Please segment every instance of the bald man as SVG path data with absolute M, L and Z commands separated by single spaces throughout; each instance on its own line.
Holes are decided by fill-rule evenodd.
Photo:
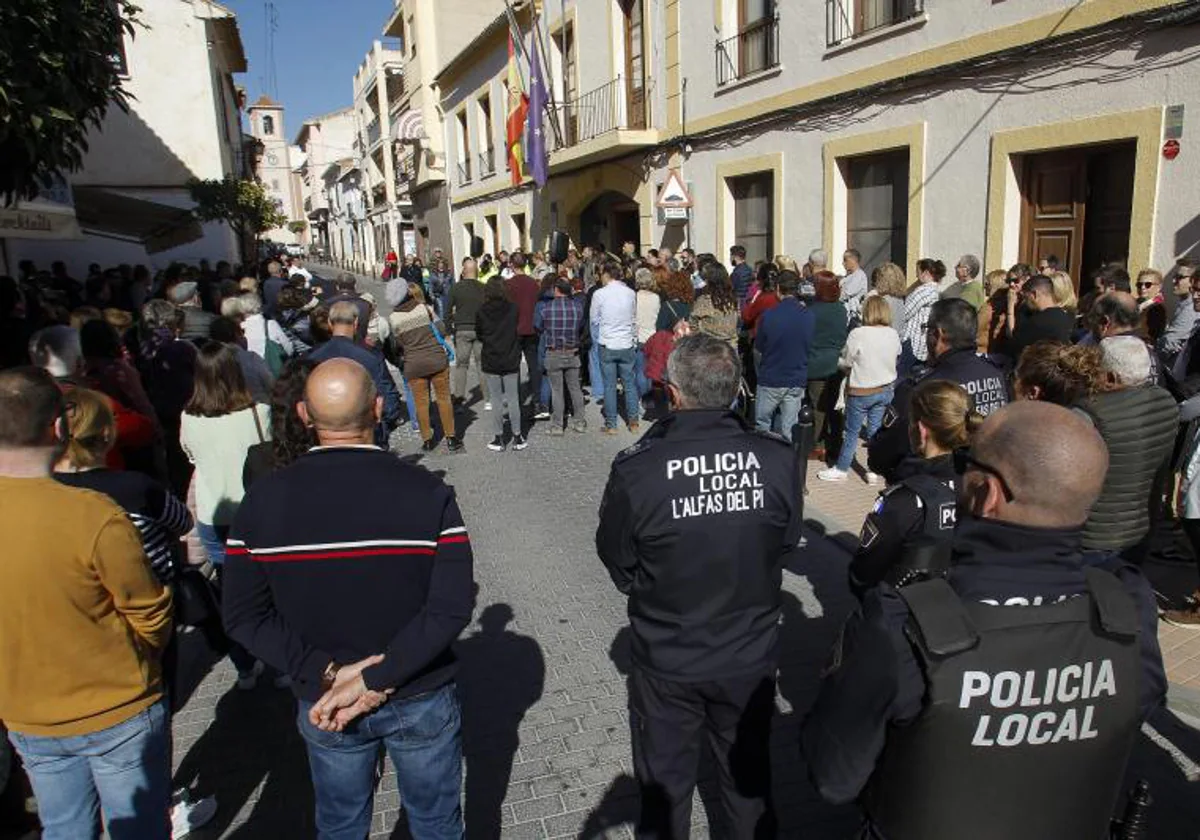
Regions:
M 802 730 L 803 749 L 819 792 L 831 802 L 862 801 L 875 839 L 1107 838 L 1109 817 L 1120 793 L 1126 761 L 1141 721 L 1164 702 L 1166 683 L 1156 637 L 1157 611 L 1151 591 L 1136 569 L 1104 556 L 1083 554 L 1081 529 L 1104 481 L 1109 459 L 1100 436 L 1084 418 L 1057 405 L 1019 401 L 988 416 L 969 450 L 957 451 L 958 514 L 949 576 L 896 590 L 885 584 L 867 594 L 848 622 L 817 701 Z
M 298 703 L 297 725 L 307 746 L 315 793 L 317 830 L 320 837 L 365 837 L 370 830 L 377 752 L 386 747 L 396 767 L 409 824 L 415 837 L 462 836 L 460 716 L 454 686 L 456 664 L 451 645 L 470 620 L 473 605 L 472 550 L 452 489 L 433 473 L 401 461 L 372 443 L 384 404 L 367 369 L 351 359 L 335 358 L 315 367 L 297 413 L 316 433 L 320 444 L 287 467 L 258 480 L 243 501 L 230 533 L 224 583 L 224 618 L 229 635 L 292 680 Z

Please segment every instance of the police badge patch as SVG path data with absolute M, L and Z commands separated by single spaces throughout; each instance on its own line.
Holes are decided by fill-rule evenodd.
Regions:
M 880 532 L 872 517 L 868 516 L 865 521 L 860 536 L 860 547 L 865 549 L 870 548 L 875 541 L 880 537 Z

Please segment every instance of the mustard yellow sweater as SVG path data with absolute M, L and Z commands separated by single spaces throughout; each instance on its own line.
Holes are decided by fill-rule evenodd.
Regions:
M 26 734 L 62 737 L 95 732 L 129 719 L 162 697 L 159 659 L 172 630 L 170 593 L 154 577 L 135 528 L 114 501 L 101 494 L 63 485 L 50 478 L 0 478 L 0 534 L 4 534 L 0 558 L 0 718 L 9 729 Z

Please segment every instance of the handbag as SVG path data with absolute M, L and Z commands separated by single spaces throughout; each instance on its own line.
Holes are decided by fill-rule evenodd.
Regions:
M 430 328 L 435 338 L 446 354 L 449 364 L 455 364 L 456 356 L 453 347 L 449 344 L 438 328 L 432 312 L 427 305 L 426 307 L 430 320 Z
M 214 582 L 205 574 L 203 566 L 185 564 L 174 580 L 174 609 L 177 622 L 186 626 L 203 627 L 214 623 L 219 626 L 221 622 L 219 599 Z

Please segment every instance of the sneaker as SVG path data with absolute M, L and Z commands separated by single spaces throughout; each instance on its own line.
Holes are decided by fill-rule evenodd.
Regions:
M 848 473 L 834 467 L 830 467 L 817 472 L 817 479 L 830 482 L 842 482 L 847 481 Z
M 565 429 L 560 425 L 553 425 L 547 430 L 547 434 L 551 436 L 563 436 L 565 433 Z
M 254 665 L 249 672 L 244 673 L 239 673 L 237 681 L 237 689 L 244 691 L 249 691 L 254 689 L 257 685 L 258 679 L 265 670 L 265 664 L 261 661 L 256 661 Z
M 209 796 L 194 801 L 190 800 L 188 790 L 177 791 L 173 798 L 173 804 L 171 811 L 172 840 L 178 840 L 211 821 L 216 815 L 218 808 L 215 797 Z
M 522 435 L 518 434 L 513 437 L 512 446 L 516 451 L 524 450 L 528 445 L 528 440 Z
M 452 436 L 446 439 L 446 444 L 448 452 L 453 453 L 459 453 L 465 451 L 465 445 L 461 439 L 461 438 Z
M 288 689 L 294 684 L 290 676 L 286 674 L 279 674 L 273 680 L 273 686 L 277 689 Z
M 879 486 L 881 483 L 881 477 L 877 474 L 868 470 L 866 473 L 866 483 L 870 486 Z
M 546 420 L 551 418 L 551 414 L 548 408 L 543 405 L 538 405 L 535 410 L 534 417 L 535 420 Z
M 483 405 L 483 411 L 493 411 L 493 404 L 489 401 L 485 401 Z
M 437 441 L 432 437 L 423 441 L 421 448 L 422 452 L 428 453 L 434 451 L 437 447 Z
M 1189 604 L 1183 608 L 1166 610 L 1161 613 L 1161 619 L 1170 625 L 1184 629 L 1200 630 L 1200 608 L 1193 604 Z
M 577 433 L 582 433 L 586 432 L 587 428 L 587 424 L 586 420 L 576 420 L 572 426 L 572 430 Z
M 506 448 L 502 436 L 496 436 L 491 442 L 486 445 L 488 449 L 495 452 L 503 452 Z
M 601 430 L 604 435 L 614 436 L 619 432 L 615 426 L 609 426 L 605 425 Z
M 640 426 L 638 422 L 633 422 L 628 424 L 628 429 L 631 433 L 636 434 L 640 432 Z

